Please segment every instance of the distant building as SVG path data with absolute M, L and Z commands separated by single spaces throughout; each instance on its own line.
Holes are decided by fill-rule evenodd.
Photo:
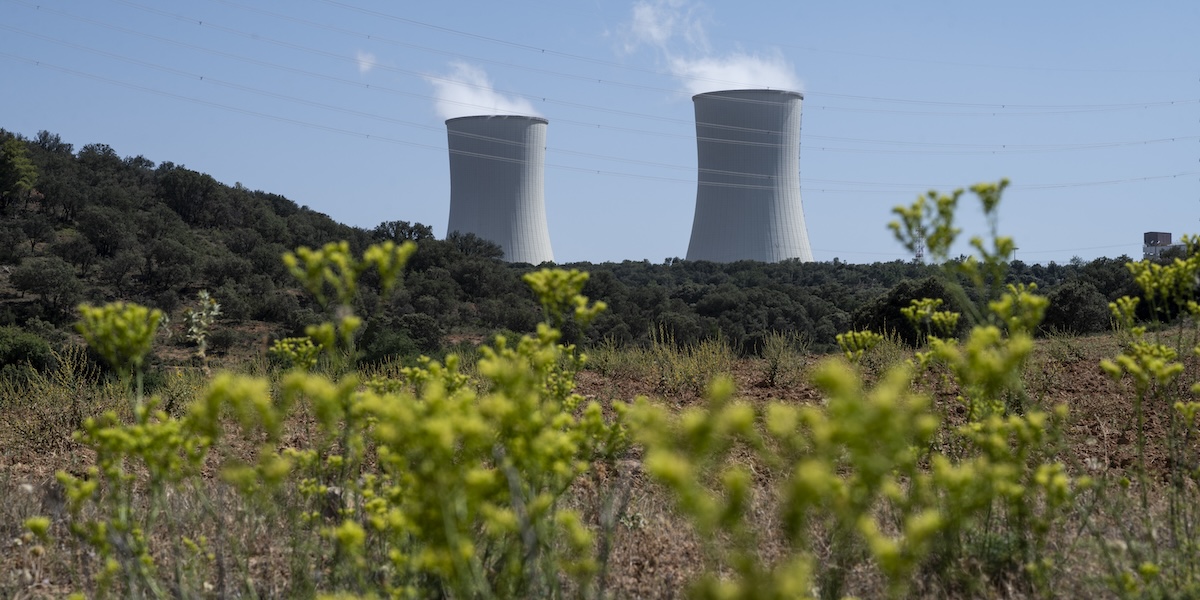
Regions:
M 1168 249 L 1174 247 L 1182 247 L 1182 244 L 1172 244 L 1172 234 L 1164 232 L 1145 232 L 1143 246 L 1143 259 L 1155 259 L 1159 257 Z

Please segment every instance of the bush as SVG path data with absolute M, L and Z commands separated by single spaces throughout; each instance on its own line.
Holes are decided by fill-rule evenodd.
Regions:
M 891 289 L 888 293 L 865 305 L 855 312 L 853 320 L 856 327 L 873 331 L 893 333 L 902 342 L 912 347 L 916 347 L 924 343 L 925 332 L 918 331 L 902 313 L 902 309 L 910 307 L 913 301 L 927 298 L 944 301 L 939 310 L 954 312 L 962 312 L 963 308 L 955 299 L 945 281 L 937 277 L 929 277 L 918 281 L 902 281 Z M 968 324 L 965 319 L 960 321 L 955 337 L 960 337 L 966 333 Z
M 420 352 L 429 354 L 437 351 L 441 346 L 442 330 L 435 319 L 428 315 L 420 313 L 409 313 L 401 316 L 398 323 L 399 326 Z
M 168 314 L 173 312 L 181 305 L 181 300 L 178 293 L 174 290 L 168 289 L 159 293 L 154 296 L 152 304 L 156 307 Z
M 52 365 L 53 355 L 49 344 L 43 338 L 16 327 L 0 327 L 0 367 L 11 365 L 15 367 L 28 366 L 39 371 L 44 370 Z
M 516 598 L 601 597 L 606 553 L 598 553 L 619 522 L 620 511 L 604 500 L 611 485 L 593 474 L 616 471 L 616 458 L 629 450 L 619 406 L 612 417 L 574 391 L 574 378 L 584 361 L 573 347 L 562 345 L 549 318 L 534 334 L 480 349 L 476 381 L 460 371 L 458 356 L 401 370 L 399 379 L 330 376 L 313 372 L 316 360 L 290 361 L 296 367 L 276 378 L 221 373 L 179 418 L 158 409 L 158 397 L 143 405 L 139 389 L 131 419 L 111 411 L 86 421 L 75 439 L 94 451 L 98 466 L 83 477 L 63 471 L 56 476 L 69 500 L 69 530 L 87 550 L 78 554 L 91 575 L 81 583 L 98 596 L 149 597 L 174 588 L 183 596 L 200 596 L 199 582 L 219 581 L 224 553 L 246 550 L 220 533 L 214 538 L 181 536 L 166 490 L 209 489 L 216 482 L 203 474 L 214 443 L 231 438 L 234 445 L 261 444 L 257 457 L 226 460 L 217 477 L 240 495 L 240 508 L 218 516 L 222 529 L 251 524 L 257 533 L 276 524 L 292 544 L 282 549 L 289 571 L 270 574 L 275 595 L 320 598 L 322 592 L 379 592 L 392 597 Z M 140 372 L 158 320 L 140 307 L 112 305 L 86 313 L 79 330 L 124 372 Z M 310 291 L 326 282 L 319 276 L 334 264 L 347 267 L 341 284 L 372 265 L 394 277 L 414 247 L 387 245 L 369 248 L 360 263 L 335 244 L 303 258 L 318 276 L 304 280 Z M 322 351 L 335 367 L 353 350 L 353 337 L 362 322 L 347 310 L 311 331 L 318 340 L 283 340 L 272 350 L 295 360 Z M 578 295 L 587 275 L 547 270 L 527 276 L 550 316 L 569 308 L 584 327 L 602 307 Z M 598 492 L 596 505 L 585 513 L 564 500 L 585 476 Z M 312 417 L 300 443 L 283 442 L 292 408 Z M 250 584 L 231 595 L 258 595 L 261 572 L 246 555 L 234 557 L 252 569 L 232 585 Z M 208 560 L 182 561 L 173 572 L 158 565 L 158 556 L 177 557 L 199 554 Z M 50 519 L 27 519 L 29 532 L 45 540 Z M 163 390 L 173 382 L 169 378 L 153 382 Z M 232 416 L 241 427 L 227 427 Z
M 223 354 L 227 352 L 237 344 L 239 338 L 237 334 L 234 330 L 227 327 L 213 329 L 207 338 L 207 348 L 211 353 L 218 354 Z
M 1057 331 L 1076 335 L 1094 333 L 1109 330 L 1111 322 L 1111 316 L 1108 307 L 1108 301 L 1097 289 L 1094 285 L 1086 281 L 1075 279 L 1056 288 L 1047 295 L 1050 302 L 1043 325 L 1044 331 Z
M 43 304 L 52 315 L 61 314 L 80 299 L 84 287 L 75 275 L 74 268 L 64 260 L 56 256 L 30 259 L 12 272 L 11 282 L 17 289 L 39 295 Z
M 803 370 L 805 358 L 808 352 L 809 342 L 803 337 L 794 333 L 782 333 L 773 331 L 762 340 L 759 352 L 764 361 L 761 384 L 768 387 L 791 384 Z
M 359 364 L 379 363 L 389 360 L 415 356 L 419 353 L 419 346 L 408 335 L 404 330 L 390 327 L 368 327 L 359 347 Z

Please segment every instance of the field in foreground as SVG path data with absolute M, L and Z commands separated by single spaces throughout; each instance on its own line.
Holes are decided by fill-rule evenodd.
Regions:
M 1171 524 L 1180 520 L 1177 503 L 1196 499 L 1192 483 L 1175 481 L 1169 406 L 1145 405 L 1143 428 L 1134 421 L 1134 391 L 1128 381 L 1116 382 L 1099 369 L 1100 360 L 1119 354 L 1122 345 L 1115 336 L 1041 339 L 1023 371 L 1027 409 L 1068 408 L 1062 440 L 1051 450 L 1075 478 L 1086 475 L 1100 482 L 1097 492 L 1078 495 L 1039 551 L 1056 560 L 1050 579 L 1035 586 L 1009 547 L 1014 534 L 997 525 L 967 544 L 986 544 L 969 557 L 941 564 L 955 573 L 918 572 L 903 594 L 924 597 L 1023 597 L 1048 594 L 1102 596 L 1138 595 L 1151 589 L 1120 583 L 1123 575 L 1157 558 L 1157 552 L 1191 552 L 1170 547 Z M 54 473 L 62 471 L 84 478 L 96 455 L 71 437 L 85 418 L 126 404 L 124 390 L 85 371 L 80 357 L 67 355 L 56 373 L 26 390 L 6 389 L 0 410 L 0 597 L 56 597 L 72 591 L 88 591 L 101 570 L 93 549 L 68 533 L 69 501 Z M 175 549 L 156 557 L 163 579 L 181 587 L 158 590 L 166 596 L 227 597 L 278 597 L 323 589 L 319 575 L 310 589 L 296 588 L 297 568 L 319 573 L 330 556 L 305 544 L 321 544 L 320 536 L 303 539 L 283 507 L 311 500 L 294 489 L 275 490 L 271 507 L 250 502 L 219 476 L 221 462 L 233 457 L 252 462 L 259 440 L 250 437 L 214 449 L 197 476 L 168 489 L 165 498 L 137 500 L 169 514 L 151 535 L 164 538 L 158 547 Z M 730 569 L 713 556 L 713 547 L 678 508 L 671 492 L 648 476 L 637 444 L 608 465 L 597 464 L 566 491 L 559 502 L 594 518 L 587 525 L 601 529 L 599 505 L 614 498 L 625 505 L 607 531 L 608 553 L 600 593 L 619 598 L 677 598 L 707 569 Z M 681 351 L 597 349 L 576 379 L 576 392 L 610 410 L 613 403 L 644 396 L 676 417 L 707 404 L 704 384 L 713 376 L 728 375 L 736 385 L 735 397 L 758 409 L 774 402 L 799 406 L 822 406 L 828 398 L 811 380 L 818 363 L 841 358 L 790 352 L 776 364 L 764 359 L 739 359 L 715 346 Z M 787 474 L 756 459 L 750 451 L 733 449 L 732 459 L 753 473 L 753 495 L 744 515 L 753 529 L 756 559 L 769 566 L 789 556 L 789 542 L 782 533 L 778 487 Z M 946 429 L 968 421 L 967 409 L 945 375 L 934 370 L 916 378 L 915 388 L 932 398 L 931 411 Z M 178 415 L 208 382 L 196 368 L 167 369 L 156 390 L 168 411 Z M 838 577 L 839 594 L 875 597 L 890 591 L 863 551 Z M 858 367 L 868 386 L 880 380 L 888 366 L 913 356 L 895 344 L 884 343 L 864 355 Z M 318 414 L 300 408 L 285 425 L 277 446 L 304 449 L 313 444 Z M 48 542 L 32 538 L 21 524 L 34 515 L 50 517 Z M 845 549 L 814 543 L 811 557 L 818 566 L 840 561 Z M 230 368 L 269 375 L 265 361 L 251 361 Z M 317 518 L 317 530 L 337 522 L 337 507 Z M 198 549 L 190 557 L 172 540 L 185 538 Z M 1144 490 L 1145 514 L 1128 513 Z M 146 473 L 133 488 L 144 494 Z M 824 593 L 820 577 L 811 592 Z

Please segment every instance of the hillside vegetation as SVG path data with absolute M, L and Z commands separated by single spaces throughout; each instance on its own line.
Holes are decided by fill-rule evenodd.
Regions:
M 0 383 L 0 595 L 37 597 L 600 598 L 1084 597 L 1185 598 L 1199 594 L 1200 432 L 1198 392 L 1200 240 L 1188 238 L 1174 261 L 1121 264 L 1123 279 L 1103 261 L 1052 269 L 1011 264 L 1012 239 L 995 233 L 971 240 L 972 257 L 951 258 L 960 192 L 927 195 L 896 209 L 893 233 L 906 247 L 924 243 L 939 266 L 688 263 L 601 265 L 586 271 L 500 264 L 493 246 L 465 236 L 438 243 L 419 225 L 380 226 L 380 243 L 329 242 L 282 253 L 278 287 L 312 318 L 310 323 L 265 322 L 264 352 L 210 357 L 216 334 L 246 326 L 246 317 L 224 320 L 220 292 L 181 299 L 175 329 L 186 342 L 171 341 L 169 311 L 105 294 L 145 292 L 159 262 L 123 285 L 94 284 L 69 300 L 99 293 L 101 300 L 67 309 L 67 296 L 48 289 L 9 299 L 10 309 L 41 312 L 1 331 L 10 362 Z M 465 291 L 448 323 L 433 312 L 395 310 L 415 301 L 411 282 L 438 272 L 438 258 L 497 276 L 483 291 L 521 274 L 509 293 L 534 305 L 531 324 L 493 336 Z M 36 195 L 35 164 L 6 142 L 7 169 L 20 175 L 5 195 L 7 211 L 53 215 Z M 454 335 L 454 350 L 416 359 L 387 351 L 372 361 L 370 343 L 387 337 L 436 349 Z M 993 225 L 1006 181 L 971 188 Z M 1049 293 L 1017 274 L 1067 273 Z M 789 325 L 846 316 L 826 334 Z M 802 303 L 807 294 L 835 306 L 815 320 Z M 646 289 L 678 312 L 631 301 Z M 878 294 L 856 297 L 848 283 L 857 272 L 862 287 L 879 286 Z M 23 261 L 52 260 L 40 251 L 56 241 L 36 241 Z M 822 288 L 847 294 L 834 301 L 809 292 Z M 71 321 L 86 351 L 58 326 Z M 1131 281 L 1136 294 L 1104 299 Z
M 89 144 L 78 150 L 45 130 L 30 139 L 0 130 L 0 266 L 0 326 L 16 327 L 57 345 L 69 331 L 76 303 L 128 300 L 164 310 L 177 332 L 184 312 L 204 289 L 223 307 L 209 344 L 216 355 L 236 346 L 261 355 L 272 340 L 297 334 L 319 319 L 318 308 L 290 279 L 278 259 L 287 250 L 344 240 L 358 253 L 371 243 L 415 241 L 419 248 L 406 267 L 404 289 L 380 302 L 376 281 L 365 277 L 357 309 L 366 321 L 357 348 L 365 362 L 442 352 L 461 339 L 481 340 L 495 331 L 529 331 L 541 317 L 540 307 L 519 278 L 534 267 L 503 263 L 498 247 L 469 235 L 434 240 L 430 226 L 398 220 L 385 222 L 370 230 L 346 226 L 276 194 L 217 183 L 212 177 L 169 162 L 157 164 L 141 156 L 123 158 L 105 144 Z M 589 331 L 565 330 L 567 339 L 589 346 L 608 344 L 646 348 L 663 336 L 680 348 L 719 338 L 741 356 L 758 355 L 771 334 L 787 335 L 821 352 L 836 349 L 836 335 L 861 326 L 894 333 L 911 343 L 914 335 L 899 312 L 915 297 L 940 297 L 952 308 L 974 300 L 951 293 L 957 282 L 940 268 L 901 261 L 871 264 L 786 262 L 781 264 L 690 262 L 671 257 L 660 264 L 637 262 L 563 265 L 592 273 L 584 293 L 609 305 Z M 1006 282 L 1035 283 L 1055 300 L 1042 329 L 1085 334 L 1109 329 L 1107 302 L 1139 293 L 1121 258 L 1057 265 L 1010 263 Z M 170 343 L 182 348 L 191 342 L 179 334 Z

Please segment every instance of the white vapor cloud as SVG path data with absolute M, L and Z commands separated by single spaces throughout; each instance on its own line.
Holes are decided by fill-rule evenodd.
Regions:
M 700 5 L 691 4 L 686 0 L 640 0 L 633 5 L 631 20 L 626 29 L 625 52 L 631 52 L 646 44 L 660 50 L 666 50 L 673 38 L 682 38 L 689 46 L 706 49 L 708 44 L 704 24 L 705 17 Z
M 531 116 L 540 116 L 529 101 L 523 98 L 507 96 L 495 91 L 492 83 L 485 71 L 480 68 L 461 61 L 453 61 L 449 75 L 427 76 L 426 80 L 435 88 L 437 113 L 444 119 L 476 115 L 512 114 Z
M 721 57 L 704 57 L 692 59 L 673 57 L 668 63 L 672 72 L 692 94 L 725 89 L 750 89 L 767 88 L 797 91 L 802 90 L 802 83 L 796 75 L 791 64 L 779 53 L 764 55 L 735 52 Z
M 356 54 L 356 58 L 359 71 L 361 75 L 364 75 L 373 69 L 377 62 L 375 54 L 359 50 Z
M 765 88 L 802 91 L 803 85 L 790 62 L 777 50 L 765 53 L 750 53 L 738 50 L 722 54 L 711 52 L 705 25 L 707 10 L 704 4 L 691 0 L 638 0 L 633 4 L 630 20 L 623 28 L 625 53 L 632 52 L 642 47 L 654 48 L 670 71 L 690 93 L 694 94 L 717 90 Z

